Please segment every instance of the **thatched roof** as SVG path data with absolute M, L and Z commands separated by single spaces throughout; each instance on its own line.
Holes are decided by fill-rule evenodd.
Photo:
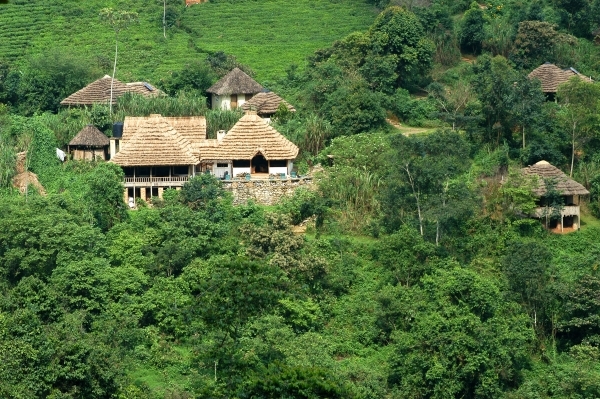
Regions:
M 531 79 L 536 78 L 541 81 L 542 91 L 545 93 L 556 93 L 559 85 L 568 81 L 571 77 L 576 76 L 587 82 L 592 82 L 591 78 L 582 75 L 573 68 L 569 68 L 564 70 L 553 64 L 546 62 L 548 63 L 543 64 L 532 71 L 528 76 Z
M 90 124 L 85 127 L 69 142 L 69 146 L 101 147 L 108 146 L 110 143 L 109 139 L 107 136 L 94 126 Z
M 156 97 L 165 94 L 163 92 L 152 85 L 146 82 L 133 82 L 125 84 L 128 86 L 130 92 L 143 95 L 147 97 Z
M 208 93 L 213 93 L 219 95 L 242 94 L 252 94 L 261 92 L 264 88 L 248 75 L 240 69 L 236 67 L 207 90 Z
M 107 75 L 89 84 L 61 101 L 61 105 L 91 105 L 95 103 L 105 103 L 110 101 L 111 81 L 111 77 Z M 114 78 L 113 89 L 113 101 L 119 96 L 123 94 L 129 90 L 126 84 Z
M 295 108 L 286 101 L 273 92 L 264 92 L 264 91 L 255 95 L 249 100 L 242 105 L 242 109 L 247 110 L 255 110 L 258 115 L 271 115 L 275 113 L 281 103 L 285 104 L 290 112 L 296 112 Z
M 140 122 L 134 134 L 128 140 L 123 142 L 121 149 L 110 161 L 122 166 L 142 166 L 165 165 L 194 165 L 198 163 L 198 157 L 194 155 L 190 141 L 181 134 L 176 131 L 170 123 L 166 119 L 159 115 L 151 115 L 150 117 L 144 118 Z
M 261 118 L 255 111 L 246 111 L 246 113 L 220 141 L 213 141 L 210 143 L 204 143 L 201 149 L 200 160 L 250 160 L 256 155 L 260 153 L 268 160 L 286 160 L 295 159 L 299 151 L 298 147 L 291 142 L 278 132 Z
M 112 78 L 108 75 L 107 75 L 89 84 L 83 88 L 64 99 L 60 104 L 68 106 L 71 105 L 91 105 L 95 103 L 107 103 L 110 101 L 111 83 Z M 113 103 L 119 97 L 128 92 L 139 94 L 149 97 L 159 96 L 163 92 L 144 82 L 135 82 L 126 84 L 114 78 L 113 89 Z
M 180 134 L 190 142 L 193 152 L 197 156 L 199 156 L 199 148 L 201 144 L 206 138 L 206 120 L 204 116 L 190 116 L 188 117 L 161 117 L 165 120 Z M 134 137 L 138 128 L 144 121 L 151 117 L 126 117 L 124 121 L 122 141 L 125 143 Z
M 533 190 L 537 196 L 543 196 L 546 192 L 546 187 L 545 180 L 550 179 L 556 181 L 556 190 L 563 195 L 586 195 L 590 193 L 584 186 L 570 178 L 564 173 L 564 172 L 547 162 L 542 160 L 535 164 L 522 169 L 523 173 L 526 175 L 538 177 L 538 187 Z

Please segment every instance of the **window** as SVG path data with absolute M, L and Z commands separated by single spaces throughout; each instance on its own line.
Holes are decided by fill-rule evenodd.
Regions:
M 225 163 L 217 163 L 217 167 L 221 168 L 225 168 L 229 166 L 229 164 Z
M 287 160 L 271 160 L 270 163 L 270 167 L 287 167 Z
M 243 167 L 249 168 L 250 166 L 250 160 L 234 160 L 233 163 L 233 167 L 236 168 L 245 168 Z
M 189 171 L 188 173 L 189 170 L 187 166 L 174 166 L 173 169 L 173 174 L 178 175 L 188 175 Z

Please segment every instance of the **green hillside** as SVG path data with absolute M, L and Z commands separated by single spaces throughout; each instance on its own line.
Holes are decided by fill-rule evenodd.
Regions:
M 221 2 L 184 7 L 183 1 L 169 2 L 169 15 L 173 25 L 167 30 L 167 38 L 163 38 L 162 21 L 162 2 L 143 2 L 131 0 L 117 2 L 97 0 L 84 2 L 69 0 L 50 1 L 40 0 L 14 0 L 0 9 L 0 60 L 15 62 L 31 54 L 63 49 L 85 57 L 105 73 L 110 72 L 114 49 L 114 33 L 99 21 L 98 12 L 102 7 L 112 7 L 139 13 L 140 23 L 121 34 L 118 77 L 126 80 L 140 79 L 153 80 L 173 69 L 180 68 L 188 61 L 202 57 L 208 52 L 224 51 L 233 55 L 256 71 L 259 80 L 268 79 L 281 75 L 291 63 L 299 64 L 316 49 L 324 47 L 356 30 L 366 30 L 377 14 L 364 0 L 337 1 L 329 0 L 318 1 L 300 0 L 292 2 L 281 0 Z

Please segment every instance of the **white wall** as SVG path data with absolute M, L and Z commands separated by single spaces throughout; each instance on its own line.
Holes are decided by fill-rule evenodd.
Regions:
M 288 172 L 287 167 L 269 167 L 269 173 L 272 174 L 279 174 L 283 173 L 287 175 L 288 175 Z
M 249 167 L 234 167 L 232 176 L 233 177 L 237 176 L 240 173 L 251 173 L 251 168 Z
M 232 175 L 231 166 L 229 163 L 225 162 L 216 162 L 214 163 L 213 164 L 213 173 L 215 177 L 222 178 L 224 177 L 226 170 L 231 177 Z M 225 164 L 223 163 L 227 163 L 227 167 L 218 167 L 217 164 Z
M 212 109 L 216 109 L 229 110 L 231 109 L 231 95 L 217 95 L 213 93 L 212 96 Z M 245 94 L 238 94 L 238 107 L 241 107 L 246 101 Z

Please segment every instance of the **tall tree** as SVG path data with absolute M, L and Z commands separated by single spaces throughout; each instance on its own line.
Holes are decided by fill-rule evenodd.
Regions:
M 564 129 L 570 132 L 571 140 L 571 153 L 570 176 L 572 176 L 574 167 L 575 155 L 585 141 L 596 135 L 597 130 L 600 125 L 600 109 L 599 105 L 600 97 L 600 86 L 596 84 L 591 84 L 577 77 L 573 77 L 568 82 L 558 87 L 557 95 L 560 106 L 560 110 L 558 114 L 559 120 Z
M 111 83 L 110 100 L 110 111 L 112 115 L 112 111 L 114 81 L 116 72 L 118 49 L 118 37 L 120 32 L 132 24 L 138 22 L 138 15 L 136 12 L 122 11 L 118 11 L 111 8 L 105 8 L 100 11 L 100 18 L 114 30 L 115 34 L 115 55 L 113 71 Z

